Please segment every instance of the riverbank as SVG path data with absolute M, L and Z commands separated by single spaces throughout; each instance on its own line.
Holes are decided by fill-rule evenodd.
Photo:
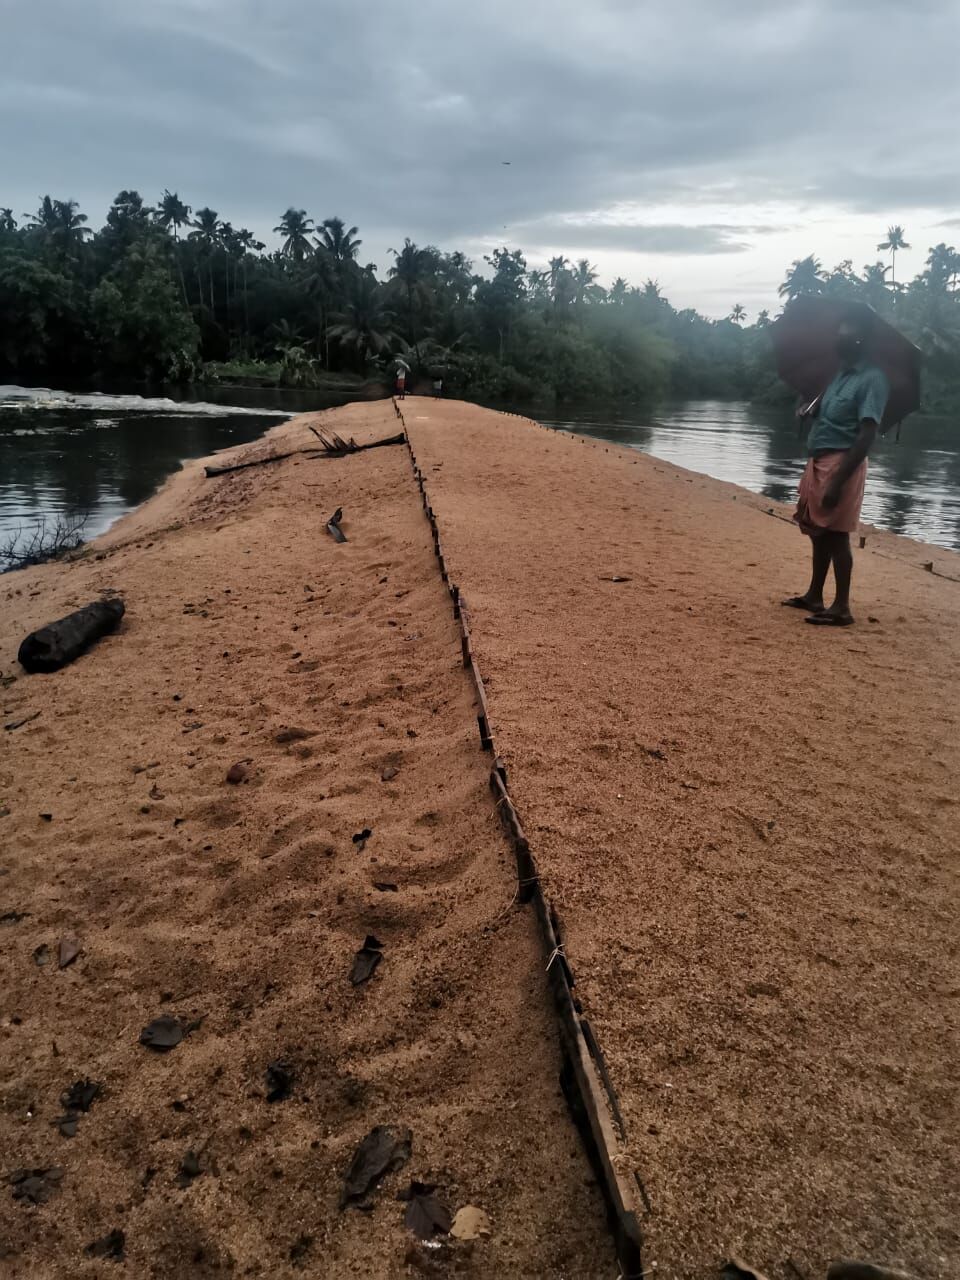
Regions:
M 3 991 L 0 1133 L 4 1176 L 18 1167 L 64 1169 L 57 1193 L 38 1207 L 0 1196 L 4 1274 L 20 1277 L 100 1276 L 105 1264 L 84 1249 L 122 1230 L 128 1269 L 139 1276 L 246 1274 L 390 1277 L 454 1266 L 468 1275 L 614 1275 L 600 1201 L 557 1084 L 559 1056 L 533 920 L 510 907 L 516 879 L 490 796 L 447 596 L 440 582 L 405 449 L 396 447 L 333 462 L 297 459 L 208 481 L 196 462 L 73 563 L 45 565 L 4 578 L 0 626 L 5 724 L 37 717 L 3 734 L 0 903 Z M 22 634 L 105 591 L 123 591 L 128 609 L 120 631 L 55 677 L 25 676 L 14 660 Z M 359 1141 L 379 1123 L 412 1130 L 412 1155 L 372 1198 L 372 1211 L 339 1210 L 344 1175 Z M 405 1226 L 397 1195 L 414 1180 L 431 1185 L 450 1212 L 474 1204 L 490 1217 L 490 1235 L 427 1249 Z M 303 418 L 236 452 L 245 457 L 316 443 L 306 420 L 363 438 L 380 436 L 383 405 Z M 69 1139 L 55 1127 L 65 1089 L 86 1078 L 103 1088 Z M 163 1014 L 197 1025 L 178 1047 L 160 1056 L 139 1043 L 140 1029 Z M 372 934 L 383 958 L 365 985 L 350 985 L 355 956 Z M 268 1102 L 267 1066 L 280 1060 L 292 1070 L 290 1097 Z M 324 532 L 324 521 L 340 505 L 349 542 L 339 546 Z M 80 956 L 58 969 L 61 937 L 77 938 Z M 225 779 L 243 761 L 241 783 Z
M 194 463 L 75 563 L 44 566 L 3 579 L 0 666 L 8 674 L 23 633 L 108 588 L 126 592 L 123 629 L 55 678 L 20 677 L 3 691 L 4 723 L 41 713 L 5 736 L 2 907 L 18 916 L 0 931 L 11 991 L 4 1012 L 3 1148 L 14 1165 L 65 1167 L 60 1191 L 40 1208 L 0 1201 L 18 1275 L 97 1275 L 83 1246 L 119 1227 L 136 1274 L 213 1273 L 216 1266 L 288 1274 L 400 1276 L 412 1240 L 393 1195 L 412 1178 L 436 1184 L 449 1207 L 478 1203 L 492 1218 L 492 1235 L 453 1255 L 469 1275 L 614 1276 L 599 1200 L 556 1088 L 557 1055 L 538 945 L 491 807 L 458 642 L 404 449 L 383 449 L 333 462 L 296 459 L 207 482 Z M 470 406 L 409 397 L 403 408 L 454 580 L 463 588 L 497 742 L 549 895 L 559 910 L 578 994 L 605 1054 L 627 1128 L 624 1162 L 646 1189 L 644 1268 L 693 1280 L 738 1251 L 776 1280 L 822 1276 L 829 1256 L 856 1254 L 945 1279 L 957 1262 L 956 798 L 960 587 L 921 568 L 960 578 L 957 555 L 872 532 L 856 567 L 857 628 L 817 632 L 776 601 L 804 584 L 806 546 L 769 500 L 650 459 Z M 415 1154 L 366 1216 L 337 1210 L 343 1172 L 357 1141 L 377 1122 L 410 1125 Z M 308 420 L 365 440 L 397 429 L 389 401 L 284 423 L 243 457 L 312 442 Z M 51 1129 L 61 1091 L 83 1076 L 106 1085 L 72 1140 Z M 139 1029 L 162 1012 L 201 1023 L 165 1058 L 138 1045 Z M 369 932 L 380 938 L 384 957 L 367 987 L 349 986 L 351 958 Z M 278 1057 L 295 1066 L 294 1098 L 267 1104 L 263 1072 Z M 83 952 L 67 969 L 32 959 L 69 933 Z M 186 1150 L 203 1151 L 201 1175 L 176 1185 Z M 337 547 L 322 527 L 340 505 L 349 542 Z M 249 772 L 236 787 L 224 775 L 241 760 Z M 312 736 L 278 742 L 292 726 Z

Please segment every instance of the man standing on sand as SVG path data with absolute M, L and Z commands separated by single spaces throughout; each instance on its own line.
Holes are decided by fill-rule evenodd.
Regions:
M 800 482 L 798 506 L 794 518 L 812 543 L 812 579 L 805 594 L 784 599 L 783 605 L 807 611 L 806 623 L 822 626 L 847 626 L 853 623 L 849 598 L 852 567 L 850 536 L 858 527 L 867 470 L 867 457 L 884 414 L 890 388 L 885 374 L 863 357 L 869 335 L 868 318 L 841 322 L 836 341 L 841 368 L 820 399 L 807 444 L 809 457 Z M 825 609 L 823 597 L 825 582 L 832 563 L 837 591 L 833 603 Z

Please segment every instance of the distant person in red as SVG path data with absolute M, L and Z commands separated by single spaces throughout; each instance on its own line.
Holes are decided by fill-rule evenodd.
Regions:
M 883 371 L 864 358 L 864 346 L 869 337 L 868 321 L 842 321 L 836 340 L 841 367 L 816 406 L 807 444 L 809 457 L 800 482 L 798 506 L 794 516 L 802 532 L 812 539 L 812 578 L 805 595 L 786 598 L 782 604 L 808 612 L 807 623 L 822 626 L 847 626 L 855 622 L 850 610 L 850 589 L 853 560 L 849 536 L 858 529 L 867 471 L 867 456 L 881 424 L 889 395 L 889 383 Z M 829 607 L 824 607 L 824 586 L 832 564 L 836 586 L 835 600 Z
M 406 370 L 399 366 L 396 373 L 396 392 L 398 399 L 405 399 Z

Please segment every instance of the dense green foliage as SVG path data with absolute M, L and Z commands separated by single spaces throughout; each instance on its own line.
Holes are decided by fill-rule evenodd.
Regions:
M 772 317 L 763 311 L 751 322 L 740 303 L 719 322 L 670 306 L 654 280 L 636 288 L 619 278 L 605 290 L 587 260 L 552 259 L 545 270 L 530 269 L 520 250 L 495 249 L 478 274 L 463 254 L 404 242 L 382 282 L 374 265 L 360 265 L 358 229 L 333 216 L 316 225 L 305 210 L 287 209 L 275 229 L 281 247 L 269 254 L 248 229 L 236 229 L 208 207 L 193 211 L 169 190 L 150 208 L 135 191 L 121 191 L 95 234 L 74 201 L 43 198 L 37 213 L 19 225 L 10 209 L 0 209 L 0 380 L 41 381 L 121 376 L 150 380 L 240 380 L 313 387 L 349 377 L 389 379 L 393 357 L 401 352 L 417 377 L 442 374 L 449 392 L 483 399 L 648 397 L 674 392 L 689 396 L 770 396 L 779 394 L 764 331 Z M 931 249 L 925 270 L 906 286 L 894 280 L 895 252 L 907 247 L 901 227 L 891 227 L 879 249 L 890 252 L 890 267 L 878 262 L 857 274 L 849 261 L 826 273 L 814 256 L 794 262 L 780 291 L 784 299 L 811 292 L 863 299 L 895 320 L 929 355 L 937 397 L 946 397 L 960 344 L 960 257 L 946 244 Z

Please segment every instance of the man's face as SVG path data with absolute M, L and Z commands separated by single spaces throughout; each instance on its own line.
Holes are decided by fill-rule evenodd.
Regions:
M 856 362 L 860 355 L 862 347 L 862 339 L 858 330 L 850 324 L 844 322 L 839 326 L 836 345 L 837 353 L 843 363 L 848 365 Z

